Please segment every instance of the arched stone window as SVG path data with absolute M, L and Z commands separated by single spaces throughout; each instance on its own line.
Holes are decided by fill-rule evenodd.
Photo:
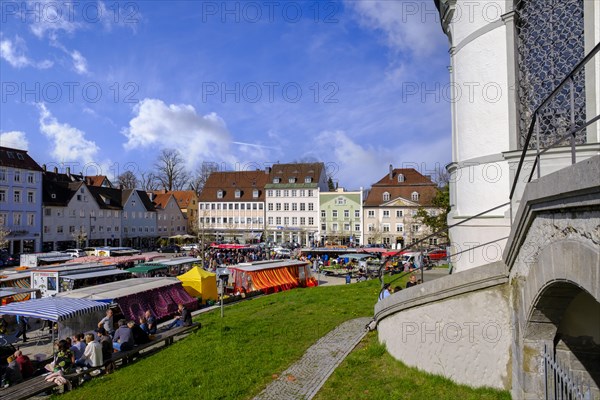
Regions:
M 388 192 L 384 192 L 383 195 L 383 201 L 387 202 L 388 201 L 390 200 L 390 194 Z
M 548 96 L 585 56 L 584 43 L 584 0 L 515 0 L 517 40 L 518 87 L 520 148 L 522 148 L 532 120 L 533 113 Z M 570 85 L 568 85 L 539 113 L 540 142 L 542 148 L 548 145 L 569 130 L 571 122 Z M 585 91 L 584 70 L 574 76 L 575 96 L 575 124 L 579 125 L 585 122 Z M 577 135 L 576 141 L 579 145 L 587 140 L 585 130 Z M 535 141 L 531 140 L 530 146 L 535 147 Z

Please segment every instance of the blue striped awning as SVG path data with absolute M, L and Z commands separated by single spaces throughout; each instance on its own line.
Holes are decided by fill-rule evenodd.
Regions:
M 65 320 L 75 316 L 80 315 L 99 310 L 106 310 L 109 306 L 109 304 L 87 299 L 79 299 L 51 297 L 36 299 L 20 302 L 11 303 L 5 306 L 0 306 L 0 315 L 18 315 L 42 319 L 56 322 Z

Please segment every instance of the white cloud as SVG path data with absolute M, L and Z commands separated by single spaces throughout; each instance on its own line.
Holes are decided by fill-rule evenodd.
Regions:
M 27 47 L 25 41 L 17 35 L 13 41 L 7 38 L 2 39 L 0 42 L 0 57 L 4 59 L 12 66 L 16 68 L 33 67 L 40 69 L 46 69 L 52 67 L 53 62 L 49 60 L 44 60 L 40 62 L 36 62 L 27 57 L 26 53 L 27 51 Z
M 181 149 L 190 167 L 201 161 L 220 161 L 235 162 L 235 158 L 230 153 L 231 138 L 225 123 L 215 112 L 203 116 L 198 114 L 193 106 L 184 104 L 174 105 L 176 104 L 167 105 L 162 100 L 145 98 L 134 109 L 135 117 L 129 121 L 129 127 L 122 129 L 122 133 L 127 137 L 127 141 L 123 146 L 128 150 L 143 148 L 170 148 Z
M 360 24 L 369 29 L 380 30 L 385 33 L 388 45 L 391 49 L 412 52 L 414 56 L 425 59 L 428 55 L 439 52 L 438 46 L 445 45 L 444 36 L 441 32 L 438 13 L 433 2 L 429 0 L 411 1 L 363 0 L 352 0 L 345 3 L 358 14 Z
M 444 160 L 450 145 L 450 138 L 443 137 L 433 141 L 416 141 L 404 140 L 400 143 L 389 143 L 389 139 L 373 144 L 361 144 L 354 141 L 345 131 L 323 131 L 315 138 L 315 156 L 319 159 L 328 161 L 328 171 L 343 186 L 346 182 L 356 186 L 347 189 L 368 188 L 387 173 L 387 167 L 390 163 L 396 168 L 414 168 L 426 175 L 432 175 L 437 167 L 444 167 L 439 160 Z
M 73 7 L 74 3 L 63 3 L 52 0 L 29 0 L 26 6 L 28 10 L 34 10 L 29 16 L 26 14 L 20 17 L 30 22 L 30 28 L 33 34 L 39 38 L 43 38 L 47 33 L 51 37 L 55 37 L 60 30 L 67 33 L 72 33 L 81 28 L 82 24 L 76 21 L 74 17 L 76 11 Z
M 29 146 L 29 142 L 28 141 L 25 133 L 20 131 L 11 131 L 7 132 L 0 132 L 0 145 L 6 147 L 14 148 L 24 150 L 28 150 Z
M 60 123 L 50 112 L 43 103 L 37 105 L 40 112 L 40 131 L 51 141 L 52 145 L 50 152 L 51 156 L 55 158 L 54 162 L 68 162 L 79 161 L 86 165 L 94 162 L 99 149 L 95 142 L 86 139 L 84 132 L 66 123 Z
M 83 57 L 79 51 L 75 50 L 70 53 L 70 54 L 72 58 L 74 68 L 77 73 L 81 75 L 84 75 L 88 73 L 87 65 L 87 61 L 85 57 Z

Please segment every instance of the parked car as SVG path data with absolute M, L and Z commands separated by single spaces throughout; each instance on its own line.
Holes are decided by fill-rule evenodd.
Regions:
M 66 249 L 66 250 L 62 252 L 70 255 L 74 258 L 86 256 L 88 254 L 82 249 Z
M 447 254 L 446 250 L 440 249 L 436 249 L 438 250 L 433 250 L 428 252 L 427 255 L 433 262 L 441 261 L 446 259 L 447 258 Z
M 198 244 L 194 243 L 192 244 L 186 244 L 182 246 L 181 245 L 181 250 L 185 251 L 198 250 L 199 248 Z
M 166 246 L 160 247 L 158 250 L 159 253 L 177 253 L 181 252 L 181 248 L 179 246 L 175 245 L 168 245 Z
M 20 262 L 20 256 L 16 255 L 10 254 L 6 251 L 2 251 L 1 253 L 0 251 L 0 259 L 2 262 L 3 266 L 9 267 L 14 266 L 18 266 Z

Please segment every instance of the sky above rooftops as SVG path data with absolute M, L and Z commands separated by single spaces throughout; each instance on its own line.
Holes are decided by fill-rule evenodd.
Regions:
M 165 1 L 121 2 L 1 1 L 0 70 L 2 93 L 0 108 L 0 146 L 23 148 L 40 164 L 70 166 L 72 171 L 91 175 L 106 175 L 111 179 L 128 169 L 136 173 L 150 170 L 162 148 L 180 149 L 191 171 L 203 162 L 217 162 L 223 170 L 260 169 L 277 162 L 323 161 L 332 177 L 346 188 L 368 187 L 387 173 L 388 166 L 414 168 L 428 175 L 451 160 L 450 102 L 446 98 L 449 80 L 447 43 L 433 1 Z

